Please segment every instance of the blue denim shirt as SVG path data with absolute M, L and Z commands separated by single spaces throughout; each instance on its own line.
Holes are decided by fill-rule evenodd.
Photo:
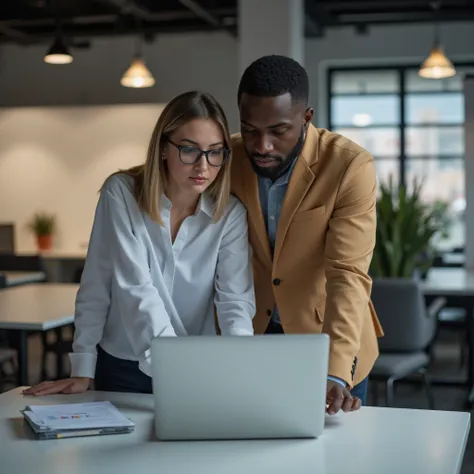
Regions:
M 290 178 L 297 159 L 292 165 L 286 173 L 274 181 L 268 178 L 258 175 L 259 198 L 264 219 L 272 255 L 274 251 L 279 218 Z M 272 321 L 279 324 L 281 323 L 277 307 L 275 306 L 272 316 Z M 343 380 L 328 375 L 328 379 L 341 383 L 345 388 L 346 384 Z

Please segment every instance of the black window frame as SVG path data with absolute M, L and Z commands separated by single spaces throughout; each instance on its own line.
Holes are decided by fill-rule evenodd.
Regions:
M 420 91 L 407 91 L 406 87 L 407 71 L 417 71 L 419 68 L 419 64 L 411 63 L 401 65 L 397 64 L 354 66 L 337 66 L 328 68 L 326 72 L 327 122 L 327 129 L 332 130 L 335 128 L 333 123 L 332 112 L 332 101 L 333 97 L 353 97 L 385 95 L 391 94 L 390 92 L 384 93 L 353 93 L 333 94 L 333 75 L 337 72 L 388 71 L 396 72 L 398 76 L 398 92 L 392 93 L 398 96 L 399 118 L 399 123 L 390 125 L 390 128 L 398 129 L 400 142 L 400 152 L 398 158 L 398 166 L 400 184 L 406 186 L 406 175 L 407 161 L 413 158 L 407 158 L 406 129 L 410 127 L 449 127 L 464 126 L 464 123 L 451 123 L 407 124 L 405 118 L 405 105 L 406 101 L 405 99 L 408 94 L 417 94 L 417 95 L 438 93 L 449 94 L 459 94 L 460 90 Z M 461 68 L 466 67 L 474 69 L 474 61 L 458 61 L 453 64 L 457 68 Z M 441 160 L 445 157 L 441 154 L 436 155 L 422 156 L 415 156 L 414 159 Z M 464 154 L 457 156 L 451 153 L 448 159 L 464 159 Z M 396 154 L 392 157 L 388 158 L 380 157 L 375 159 L 380 160 L 388 159 L 392 160 L 397 159 Z M 344 125 L 337 128 L 360 128 L 355 126 L 351 126 L 347 127 Z M 366 128 L 377 128 L 377 125 Z

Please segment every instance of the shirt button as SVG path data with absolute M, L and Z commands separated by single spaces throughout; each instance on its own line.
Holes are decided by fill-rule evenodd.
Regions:
M 281 280 L 277 278 L 273 280 L 273 284 L 276 286 L 278 286 L 281 282 Z
M 274 220 L 276 218 L 274 216 L 270 216 L 270 220 Z
M 272 311 L 269 309 L 267 309 L 266 314 L 267 312 L 267 316 L 271 316 L 272 315 Z

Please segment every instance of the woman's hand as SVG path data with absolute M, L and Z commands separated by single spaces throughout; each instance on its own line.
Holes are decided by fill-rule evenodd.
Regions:
M 88 390 L 90 383 L 92 379 L 85 377 L 73 377 L 56 381 L 48 381 L 42 382 L 23 391 L 22 395 L 30 395 L 39 396 L 57 394 L 63 393 L 64 394 L 69 394 L 82 393 Z

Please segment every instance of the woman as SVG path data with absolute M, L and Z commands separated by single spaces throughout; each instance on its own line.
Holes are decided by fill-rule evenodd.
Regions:
M 97 390 L 151 393 L 150 344 L 154 337 L 216 334 L 214 312 L 216 308 L 220 331 L 224 335 L 253 335 L 252 321 L 255 311 L 255 302 L 245 207 L 230 192 L 230 141 L 226 118 L 221 108 L 212 96 L 196 92 L 188 92 L 173 99 L 164 109 L 153 131 L 145 164 L 111 176 L 104 182 L 97 207 L 86 262 L 76 303 L 73 351 L 70 355 L 72 377 L 54 382 L 43 382 L 22 392 L 28 395 L 44 395 L 56 393 L 79 393 L 87 390 L 93 378 Z

